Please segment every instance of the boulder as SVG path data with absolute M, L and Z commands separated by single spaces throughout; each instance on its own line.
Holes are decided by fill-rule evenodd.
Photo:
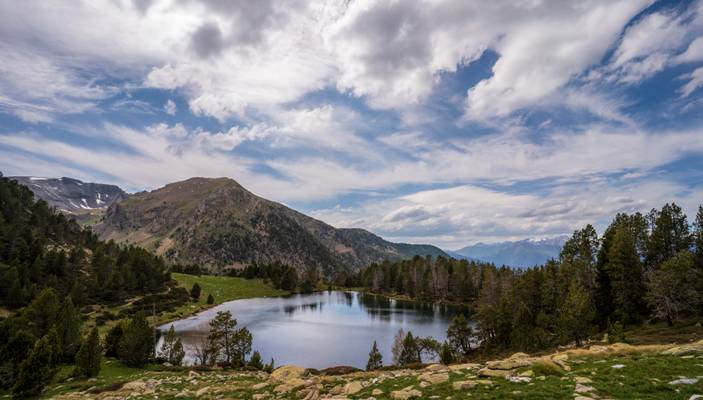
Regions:
M 506 377 L 511 375 L 514 373 L 510 370 L 502 370 L 496 369 L 496 370 L 488 368 L 484 368 L 478 371 L 479 375 L 479 376 L 488 377 Z
M 360 381 L 353 381 L 346 384 L 343 389 L 343 393 L 347 395 L 353 395 L 359 392 L 364 388 Z
M 674 380 L 669 382 L 670 385 L 693 385 L 697 383 L 698 383 L 699 379 L 697 378 L 679 378 L 681 379 Z
M 377 388 L 375 389 L 373 389 L 371 394 L 373 395 L 371 396 L 379 396 L 383 394 L 383 391 Z
M 506 359 L 493 361 L 489 361 L 485 364 L 488 368 L 496 370 L 510 370 L 525 367 L 531 366 L 534 360 L 524 353 L 515 353 Z
M 463 363 L 465 364 L 461 364 L 451 365 L 447 367 L 452 371 L 459 371 L 473 369 L 478 369 L 482 366 L 480 364 L 472 363 Z
M 436 384 L 446 382 L 449 380 L 449 376 L 448 372 L 436 373 L 427 372 L 422 374 L 417 378 L 420 380 L 432 384 Z
M 268 386 L 268 383 L 264 382 L 263 382 L 256 384 L 251 387 L 251 389 L 257 391 L 262 389 L 267 386 Z
M 406 400 L 414 398 L 419 398 L 423 395 L 422 394 L 419 390 L 406 388 L 406 389 L 391 392 L 391 398 L 397 400 Z

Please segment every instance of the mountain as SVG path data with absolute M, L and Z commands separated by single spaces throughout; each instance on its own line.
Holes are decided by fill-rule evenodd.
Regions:
M 46 178 L 22 176 L 8 177 L 29 188 L 37 198 L 43 199 L 51 206 L 62 212 L 72 214 L 84 214 L 99 210 L 106 210 L 110 205 L 127 197 L 127 193 L 117 186 L 104 184 L 83 182 L 79 180 L 65 177 L 59 178 Z
M 185 181 L 173 183 L 154 191 L 138 193 L 111 205 L 107 210 L 102 221 L 93 228 L 103 239 L 136 244 L 184 264 L 191 263 L 208 266 L 217 270 L 240 267 L 252 263 L 282 262 L 300 268 L 311 265 L 320 266 L 327 275 L 345 268 L 356 269 L 384 259 L 402 259 L 417 255 L 448 256 L 435 246 L 391 243 L 363 229 L 338 229 L 277 203 L 256 196 L 229 178 L 192 178 Z
M 494 263 L 499 266 L 504 265 L 519 268 L 525 268 L 537 265 L 543 264 L 548 260 L 552 258 L 558 258 L 560 251 L 569 236 L 560 236 L 555 238 L 538 240 L 530 239 L 518 241 L 510 241 L 486 244 L 487 243 L 479 243 L 459 249 L 454 251 L 448 252 L 451 256 Z

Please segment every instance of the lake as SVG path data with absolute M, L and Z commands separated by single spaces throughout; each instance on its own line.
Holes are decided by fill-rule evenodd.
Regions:
M 192 351 L 195 343 L 208 333 L 209 322 L 218 311 L 229 310 L 238 321 L 238 327 L 246 326 L 253 335 L 253 349 L 260 352 L 266 364 L 273 356 L 276 366 L 292 364 L 319 369 L 339 365 L 347 365 L 361 368 L 365 367 L 372 344 L 376 340 L 386 365 L 392 363 L 391 348 L 394 336 L 400 327 L 416 336 L 431 336 L 440 341 L 445 340 L 447 328 L 455 314 L 468 311 L 464 307 L 397 300 L 367 293 L 344 291 L 325 291 L 311 294 L 301 294 L 284 297 L 247 299 L 228 302 L 184 319 L 163 325 L 159 328 L 165 332 L 172 324 L 181 338 L 187 354 L 185 363 L 193 364 Z

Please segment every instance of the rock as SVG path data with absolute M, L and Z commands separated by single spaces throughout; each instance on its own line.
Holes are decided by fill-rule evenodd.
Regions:
M 419 385 L 420 387 L 421 388 L 426 388 L 431 385 L 430 383 L 426 381 L 422 381 L 422 383 L 421 381 Z
M 564 353 L 558 353 L 560 354 L 555 354 L 555 355 L 551 357 L 553 361 L 567 361 L 569 358 L 568 354 Z
M 441 373 L 432 373 L 428 372 L 423 374 L 418 377 L 419 380 L 427 382 L 431 384 L 436 384 L 446 382 L 449 380 L 449 374 L 445 372 Z
M 510 370 L 495 370 L 487 368 L 484 368 L 478 371 L 478 372 L 480 376 L 487 377 L 506 377 L 512 375 L 512 371 Z
M 474 380 L 458 381 L 453 383 L 452 386 L 454 390 L 465 390 L 470 389 L 478 385 L 485 385 L 489 386 L 494 384 L 492 381 L 484 379 L 477 379 L 479 380 Z
M 255 394 L 252 396 L 252 400 L 262 400 L 267 398 L 270 397 L 270 394 L 266 393 L 258 393 L 260 394 Z
M 203 387 L 195 392 L 196 397 L 201 397 L 208 393 L 210 390 L 210 388 L 208 387 Z
M 580 383 L 577 383 L 575 388 L 575 392 L 580 393 L 588 393 L 596 390 L 594 388 L 590 386 L 584 385 Z
M 688 400 L 699 400 L 703 399 L 703 395 L 694 394 L 696 395 L 692 395 Z
M 592 381 L 590 378 L 586 377 L 580 377 L 576 376 L 578 377 L 574 377 L 574 381 L 581 384 L 592 383 Z
M 391 392 L 391 398 L 397 400 L 406 400 L 414 398 L 418 398 L 422 396 L 422 392 L 418 390 L 414 389 L 409 389 L 409 391 L 406 387 L 406 389 Z
M 123 385 L 122 389 L 126 391 L 135 392 L 143 392 L 148 389 L 147 388 L 147 383 L 143 381 L 139 380 L 135 381 L 129 382 Z
M 697 378 L 679 378 L 681 379 L 674 380 L 669 382 L 670 385 L 691 385 L 695 384 L 700 380 Z
M 191 395 L 189 391 L 187 390 L 183 390 L 175 395 L 176 398 L 190 397 Z
M 445 371 L 449 369 L 447 366 L 440 364 L 432 364 L 424 368 L 425 371 L 434 371 L 432 372 L 439 371 Z
M 489 361 L 485 364 L 488 368 L 496 370 L 510 370 L 523 367 L 531 366 L 534 360 L 524 353 L 515 353 L 508 358 L 503 360 Z
M 343 393 L 347 395 L 353 395 L 357 393 L 363 389 L 363 385 L 358 381 L 354 381 L 346 384 L 343 389 Z
M 593 345 L 588 348 L 588 350 L 592 353 L 605 353 L 609 351 L 609 349 L 607 346 L 597 345 Z
M 450 365 L 448 368 L 452 371 L 458 371 L 472 369 L 478 369 L 482 366 L 480 364 L 472 363 L 466 363 L 462 364 Z
M 528 383 L 532 381 L 533 380 L 529 377 L 521 376 L 507 376 L 506 379 L 507 379 L 511 382 L 516 383 Z
M 188 374 L 188 379 L 192 379 L 196 377 L 198 377 L 201 375 L 197 372 L 192 370 L 190 370 Z
M 617 365 L 613 365 L 612 368 L 617 369 L 621 369 L 625 367 L 625 365 L 621 364 L 615 364 Z
M 375 388 L 377 389 L 373 389 L 371 393 L 373 397 L 374 396 L 379 396 L 383 394 L 383 391 L 379 389 Z
M 256 384 L 251 387 L 252 390 L 260 390 L 269 385 L 267 384 L 269 383 L 263 382 Z
M 593 398 L 579 395 L 575 395 L 573 400 L 593 400 Z
M 534 376 L 534 372 L 531 370 L 525 370 L 527 371 L 520 372 L 518 375 L 518 376 L 527 377 L 532 377 Z
M 273 371 L 270 376 L 270 379 L 279 382 L 286 382 L 293 379 L 298 379 L 309 375 L 306 369 L 302 367 L 293 365 L 286 365 L 278 368 Z

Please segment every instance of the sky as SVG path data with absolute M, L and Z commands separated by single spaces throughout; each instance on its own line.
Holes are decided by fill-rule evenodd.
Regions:
M 601 232 L 617 212 L 647 211 L 674 200 L 692 217 L 703 198 L 703 1 L 595 0 L 493 0 L 489 2 L 457 0 L 285 0 L 78 0 L 74 1 L 0 0 L 0 170 L 4 175 L 63 176 L 118 185 L 129 191 L 150 190 L 194 176 L 233 178 L 254 193 L 285 204 L 338 227 L 362 227 L 393 241 L 434 244 L 449 250 L 475 243 L 566 235 L 590 222 Z

